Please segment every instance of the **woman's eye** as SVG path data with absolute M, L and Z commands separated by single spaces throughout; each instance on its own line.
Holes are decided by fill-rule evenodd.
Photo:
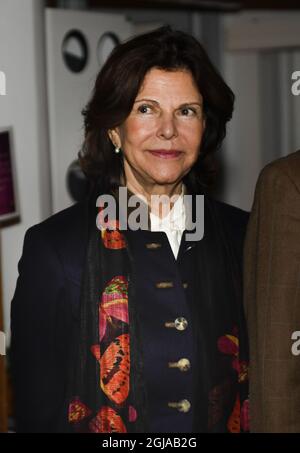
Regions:
M 142 105 L 138 107 L 138 111 L 141 113 L 149 113 L 151 109 L 151 106 L 147 105 Z
M 181 109 L 181 114 L 184 116 L 191 116 L 195 114 L 196 114 L 196 112 L 193 108 L 187 107 Z

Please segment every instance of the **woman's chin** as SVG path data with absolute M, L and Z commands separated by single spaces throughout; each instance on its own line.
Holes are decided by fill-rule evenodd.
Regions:
M 180 174 L 159 175 L 158 175 L 157 174 L 152 176 L 152 178 L 156 185 L 168 185 L 177 183 L 182 179 L 182 175 Z

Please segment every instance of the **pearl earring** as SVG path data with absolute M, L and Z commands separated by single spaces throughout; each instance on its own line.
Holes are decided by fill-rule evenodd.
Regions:
M 115 153 L 118 154 L 120 153 L 120 148 L 119 147 L 115 147 Z

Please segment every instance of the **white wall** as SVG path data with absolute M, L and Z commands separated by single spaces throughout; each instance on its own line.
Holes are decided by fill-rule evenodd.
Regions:
M 7 85 L 6 89 L 7 95 L 0 97 L 0 127 L 12 126 L 13 130 L 21 214 L 21 222 L 17 225 L 5 228 L 0 232 L 5 331 L 9 334 L 10 325 L 9 321 L 10 303 L 14 292 L 17 276 L 17 264 L 21 254 L 24 234 L 31 225 L 40 221 L 49 215 L 51 206 L 49 180 L 47 113 L 44 62 L 44 6 L 42 0 L 0 0 L 0 70 L 6 74 Z
M 259 59 L 257 54 L 253 52 L 241 52 L 232 56 L 229 52 L 225 54 L 223 66 L 223 71 L 225 79 L 234 92 L 236 97 L 233 118 L 229 124 L 227 136 L 225 141 L 226 145 L 223 150 L 225 182 L 222 196 L 223 200 L 231 204 L 250 211 L 254 194 L 254 190 L 258 175 L 264 163 L 262 157 L 261 135 L 263 134 L 262 125 L 262 118 L 259 101 L 260 94 L 259 85 L 260 81 L 259 72 Z
M 46 8 L 47 64 L 48 96 L 49 106 L 51 163 L 52 189 L 52 206 L 53 212 L 57 212 L 68 207 L 74 203 L 66 184 L 66 177 L 69 166 L 76 159 L 84 138 L 83 118 L 81 112 L 90 98 L 100 66 L 97 50 L 100 38 L 107 32 L 114 32 L 120 41 L 126 40 L 131 36 L 133 31 L 131 23 L 127 21 L 123 14 L 110 14 L 105 12 L 77 11 L 73 10 Z M 81 32 L 86 40 L 89 51 L 88 61 L 85 68 L 79 73 L 72 73 L 65 64 L 61 54 L 62 44 L 69 30 L 77 30 Z
M 251 209 L 256 181 L 261 170 L 267 163 L 299 149 L 300 145 L 299 121 L 300 115 L 300 96 L 294 97 L 291 92 L 291 74 L 300 68 L 300 12 L 265 12 L 255 11 L 223 16 L 221 33 L 223 37 L 222 70 L 225 79 L 236 95 L 235 111 L 229 130 L 224 151 L 224 166 L 225 182 L 222 196 L 223 200 L 247 210 Z

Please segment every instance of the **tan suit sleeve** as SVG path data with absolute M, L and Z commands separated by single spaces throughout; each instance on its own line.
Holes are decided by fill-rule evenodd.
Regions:
M 248 227 L 244 255 L 244 300 L 250 340 L 250 431 L 255 432 L 300 432 L 300 356 L 293 355 L 291 348 L 294 341 L 291 338 L 293 332 L 300 331 L 300 197 L 299 188 L 291 176 L 285 164 L 269 165 L 263 170 L 257 184 L 253 208 Z

